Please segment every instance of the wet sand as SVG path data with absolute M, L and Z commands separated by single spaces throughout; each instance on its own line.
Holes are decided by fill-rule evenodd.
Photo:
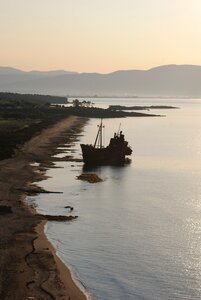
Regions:
M 30 188 L 32 183 L 39 181 L 45 177 L 45 169 L 31 166 L 31 163 L 37 162 L 44 165 L 51 164 L 51 157 L 55 152 L 58 145 L 64 143 L 79 130 L 83 125 L 86 120 L 76 117 L 70 117 L 49 128 L 43 130 L 38 136 L 34 137 L 19 150 L 14 157 L 0 162 L 0 267 L 0 299 L 38 299 L 69 299 L 67 300 L 86 299 L 85 295 L 75 284 L 68 269 L 56 255 L 55 250 L 46 237 L 44 233 L 44 225 L 46 221 L 24 202 L 26 195 L 23 189 Z M 9 208 L 4 210 L 3 206 Z

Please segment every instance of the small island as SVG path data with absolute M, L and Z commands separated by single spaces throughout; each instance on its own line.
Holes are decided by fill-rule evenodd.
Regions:
M 151 109 L 178 109 L 179 107 L 170 106 L 164 105 L 159 105 L 143 106 L 131 106 L 115 105 L 110 105 L 108 109 L 112 111 L 116 111 L 129 110 L 147 110 L 149 111 Z

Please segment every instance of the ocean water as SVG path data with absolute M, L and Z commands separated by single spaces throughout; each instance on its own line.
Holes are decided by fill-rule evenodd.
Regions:
M 78 220 L 68 223 L 49 222 L 46 227 L 46 234 L 57 250 L 58 254 L 71 269 L 74 275 L 94 299 L 106 300 L 163 299 L 201 299 L 201 121 L 201 100 L 195 99 L 96 99 L 96 104 L 104 108 L 109 104 L 138 105 L 154 105 L 158 104 L 179 106 L 181 109 L 169 110 L 156 110 L 152 112 L 166 114 L 166 117 L 109 119 L 104 120 L 105 128 L 104 140 L 107 145 L 110 138 L 120 125 L 126 138 L 133 149 L 132 163 L 123 167 L 100 167 L 92 170 L 102 178 L 103 182 L 92 184 L 75 179 L 83 172 L 83 164 L 79 162 L 60 162 L 56 164 L 62 168 L 50 169 L 47 173 L 51 178 L 41 182 L 41 186 L 49 190 L 62 191 L 64 194 L 42 194 L 34 198 L 30 197 L 29 202 L 35 202 L 40 213 L 57 214 L 65 214 L 69 211 L 64 207 L 69 205 L 74 207 L 73 214 L 79 216 Z M 95 119 L 90 119 L 84 129 L 83 135 L 69 150 L 73 152 L 75 158 L 81 158 L 80 142 L 87 143 L 93 143 L 96 133 L 99 120 Z

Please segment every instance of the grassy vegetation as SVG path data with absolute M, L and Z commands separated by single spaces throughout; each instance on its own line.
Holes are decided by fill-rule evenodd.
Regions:
M 7 130 L 9 130 L 22 129 L 27 127 L 34 122 L 32 121 L 34 120 L 28 119 L 0 119 L 0 131 L 3 130 L 5 130 L 5 126 Z

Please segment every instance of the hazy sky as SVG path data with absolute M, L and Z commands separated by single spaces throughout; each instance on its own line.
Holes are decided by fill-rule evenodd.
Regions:
M 0 0 L 0 66 L 10 66 L 27 70 L 39 69 L 44 70 L 62 69 L 81 72 L 98 72 L 105 73 L 121 69 L 147 69 L 154 66 L 172 63 L 181 64 L 196 64 L 201 65 L 201 0 Z

